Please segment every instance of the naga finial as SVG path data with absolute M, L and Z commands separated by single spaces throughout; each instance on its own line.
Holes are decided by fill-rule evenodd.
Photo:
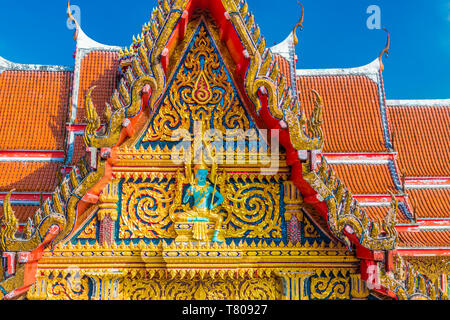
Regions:
M 4 228 L 0 228 L 0 244 L 2 249 L 6 251 L 6 239 L 14 239 L 14 238 L 19 226 L 18 221 L 13 210 L 11 206 L 10 199 L 12 193 L 16 189 L 12 189 L 6 196 L 3 203 L 3 214 L 4 212 L 3 218 Z
M 307 124 L 308 125 L 308 129 L 313 138 L 317 139 L 322 142 L 320 144 L 324 143 L 323 142 L 323 132 L 321 127 L 322 123 L 323 104 L 323 100 L 319 93 L 315 90 L 313 89 L 310 91 L 312 91 L 316 98 L 315 106 L 310 119 Z
M 316 104 L 320 106 L 323 106 L 323 100 L 319 93 L 316 90 L 312 89 L 311 90 L 314 94 L 316 97 Z
M 301 13 L 301 17 L 299 21 L 295 26 L 293 30 L 294 44 L 295 45 L 299 44 L 298 43 L 298 40 L 296 32 L 297 28 L 300 28 L 300 30 L 303 30 L 304 11 L 304 10 L 303 6 L 298 0 L 297 2 L 300 6 L 302 11 Z
M 101 125 L 99 116 L 98 115 L 95 107 L 93 103 L 91 95 L 94 89 L 95 89 L 95 85 L 89 89 L 85 99 L 85 108 L 87 125 L 85 129 L 84 138 L 84 139 L 86 146 L 89 146 L 89 136 L 94 135 Z
M 392 235 L 397 232 L 395 232 L 396 218 L 398 210 L 398 202 L 394 194 L 389 190 L 390 191 L 388 191 L 391 197 L 391 200 L 390 209 L 387 214 L 385 218 L 385 223 L 384 227 L 385 231 L 390 235 Z
M 378 58 L 379 58 L 380 66 L 380 70 L 382 71 L 384 70 L 384 66 L 382 61 L 382 57 L 384 53 L 385 54 L 387 58 L 389 55 L 390 39 L 390 35 L 387 29 L 383 27 L 383 29 L 387 34 L 387 42 L 385 47 L 380 54 Z

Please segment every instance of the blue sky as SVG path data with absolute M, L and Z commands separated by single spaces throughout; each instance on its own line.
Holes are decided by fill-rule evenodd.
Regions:
M 381 8 L 381 24 L 389 30 L 391 35 L 390 57 L 383 59 L 385 65 L 384 78 L 387 99 L 407 99 L 450 98 L 450 0 L 302 0 L 305 10 L 304 29 L 299 34 L 300 42 L 296 49 L 299 59 L 297 68 L 333 68 L 361 66 L 373 61 L 385 46 L 386 36 L 385 31 L 368 29 L 366 23 L 370 15 L 365 12 L 371 4 Z M 24 0 L 20 1 L 3 1 L 0 5 L 0 56 L 12 61 L 21 63 L 74 65 L 72 54 L 75 49 L 75 43 L 72 38 L 73 30 L 69 30 L 66 25 L 67 0 L 37 1 Z M 111 45 L 128 46 L 134 34 L 140 33 L 143 24 L 148 21 L 157 0 L 97 0 L 72 0 L 72 4 L 78 5 L 81 9 L 81 25 L 86 34 L 98 42 Z M 296 0 L 247 0 L 268 44 L 278 43 L 286 37 L 298 21 L 300 10 Z

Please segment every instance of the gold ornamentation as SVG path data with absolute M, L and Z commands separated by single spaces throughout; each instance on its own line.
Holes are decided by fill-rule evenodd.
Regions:
M 141 273 L 132 278 L 131 276 L 124 278 L 122 296 L 124 300 L 279 300 L 281 297 L 282 285 L 280 280 L 273 277 L 257 279 L 232 279 L 202 278 L 196 277 L 192 279 L 181 279 L 149 278 Z
M 18 222 L 15 216 L 10 203 L 10 198 L 12 191 L 5 197 L 4 204 L 4 220 L 5 228 L 0 228 L 0 243 L 2 251 L 23 252 L 31 251 L 37 247 L 38 247 L 47 233 L 51 226 L 56 225 L 61 229 L 65 224 L 66 220 L 60 213 L 54 212 L 55 201 L 53 201 L 53 207 L 48 200 L 42 206 L 43 210 L 39 210 L 35 215 L 39 217 L 32 219 L 39 222 L 35 227 L 32 233 L 29 226 L 27 238 L 15 236 L 18 228 Z
M 99 221 L 103 221 L 106 216 L 110 217 L 112 221 L 116 221 L 118 216 L 117 209 L 117 203 L 119 200 L 119 195 L 118 193 L 119 187 L 118 185 L 120 180 L 116 179 L 112 181 L 107 185 L 106 185 L 99 197 L 99 205 L 100 211 L 99 209 L 98 214 Z
M 295 104 L 285 110 L 285 119 L 289 127 L 290 140 L 293 146 L 297 150 L 304 150 L 321 149 L 324 143 L 322 129 L 321 130 L 322 120 L 323 101 L 317 92 L 313 90 L 313 92 L 316 96 L 316 103 L 310 119 L 308 121 L 304 112 L 300 112 L 300 108 L 298 104 Z M 308 134 L 303 130 L 307 126 L 309 134 Z
M 171 180 L 148 183 L 124 183 L 122 186 L 122 198 L 119 237 L 120 239 L 153 238 L 174 238 L 175 236 L 172 221 L 169 216 L 169 211 L 174 200 L 176 192 L 176 184 Z
M 366 300 L 369 294 L 369 291 L 365 282 L 361 279 L 361 275 L 359 274 L 352 274 L 351 277 L 351 296 L 353 300 Z
M 309 295 L 305 291 L 305 284 L 308 279 L 311 275 L 315 274 L 315 272 L 311 270 L 302 270 L 296 269 L 291 270 L 287 269 L 288 270 L 279 270 L 274 273 L 281 278 L 283 282 L 283 287 L 284 287 L 282 300 L 309 300 Z
M 441 291 L 436 281 L 434 283 L 426 278 L 415 269 L 412 264 L 406 261 L 401 257 L 398 254 L 395 261 L 395 272 L 386 272 L 384 268 L 380 268 L 380 284 L 395 293 L 400 300 L 416 300 L 420 299 L 425 300 L 449 300 L 446 292 Z
M 97 233 L 97 228 L 98 220 L 95 216 L 83 230 L 77 238 L 80 239 L 96 239 Z
M 25 267 L 24 265 L 18 265 L 16 269 L 16 271 L 15 275 L 7 279 L 0 282 L 0 286 L 2 290 L 0 290 L 0 299 L 2 299 L 4 295 L 3 290 L 8 293 L 10 293 L 14 290 L 20 288 L 24 285 L 24 281 Z
M 244 300 L 280 300 L 282 295 L 282 284 L 281 279 L 272 277 L 271 278 L 255 279 L 251 279 L 247 280 L 241 284 L 239 291 L 239 299 Z
M 1 248 L 4 252 L 7 247 L 7 239 L 15 239 L 15 235 L 18 229 L 18 221 L 12 208 L 10 202 L 11 193 L 16 190 L 11 190 L 6 196 L 3 203 L 3 216 L 0 221 L 0 242 Z M 1 227 L 1 223 L 3 222 L 4 228 Z
M 280 184 L 269 182 L 264 183 L 256 181 L 245 181 L 240 179 L 232 183 L 228 182 L 225 187 L 224 195 L 225 199 L 222 205 L 223 210 L 228 214 L 223 224 L 227 225 L 226 237 L 253 237 L 262 238 L 266 237 L 277 238 L 281 238 L 280 194 Z
M 407 262 L 414 266 L 415 269 L 421 273 L 426 275 L 430 279 L 434 281 L 438 280 L 442 275 L 450 275 L 450 261 L 448 257 L 410 257 L 412 258 L 406 257 L 408 258 L 404 258 Z
M 87 300 L 89 288 L 88 283 L 88 276 L 82 276 L 78 273 L 70 274 L 65 270 L 60 272 L 56 271 L 48 277 L 47 290 L 47 300 Z
M 344 234 L 344 228 L 349 225 L 353 230 L 363 246 L 371 250 L 389 250 L 394 249 L 398 239 L 397 232 L 395 228 L 396 220 L 396 215 L 398 208 L 396 199 L 392 193 L 391 209 L 383 220 L 382 223 L 383 232 L 378 224 L 370 220 L 367 214 L 361 209 L 359 205 L 353 198 L 352 194 L 347 190 L 342 182 L 336 179 L 336 175 L 332 167 L 327 164 L 324 157 L 317 173 L 310 170 L 308 165 L 304 165 L 304 178 L 326 202 L 328 209 L 328 222 L 330 229 L 334 235 L 346 244 L 349 249 L 351 248 L 350 242 Z M 328 183 L 324 181 L 325 177 L 329 177 Z
M 299 219 L 303 224 L 304 236 L 310 238 L 320 238 L 320 236 L 316 228 L 306 215 L 302 213 L 303 218 L 301 220 Z
M 191 130 L 191 120 L 203 122 L 203 130 L 214 129 L 220 130 L 224 134 L 230 135 L 227 130 L 235 132 L 239 131 L 244 132 L 250 129 L 249 121 L 245 112 L 221 62 L 218 54 L 212 44 L 205 27 L 201 25 L 198 35 L 179 70 L 158 112 L 154 117 L 143 141 L 173 141 L 172 134 L 175 129 Z M 255 135 L 250 138 L 255 139 Z
M 311 298 L 314 299 L 326 299 L 330 300 L 343 299 L 350 299 L 350 288 L 349 279 L 345 277 L 340 276 L 336 276 L 332 278 L 329 276 L 324 276 L 320 275 L 311 277 L 311 286 L 310 284 Z

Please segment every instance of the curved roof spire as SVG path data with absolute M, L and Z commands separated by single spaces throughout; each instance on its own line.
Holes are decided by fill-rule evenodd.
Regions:
M 293 33 L 294 40 L 293 41 L 294 46 L 298 44 L 298 40 L 296 32 L 297 28 L 300 28 L 300 30 L 303 30 L 304 11 L 304 8 L 302 4 L 297 0 L 297 2 L 301 7 L 301 17 L 299 21 L 295 26 L 292 33 Z
M 385 47 L 380 54 L 378 58 L 380 63 L 380 70 L 382 71 L 384 70 L 384 66 L 382 60 L 383 54 L 385 54 L 387 58 L 389 55 L 390 39 L 390 35 L 387 29 L 383 27 L 383 29 L 387 34 L 387 42 Z
M 77 21 L 73 16 L 71 12 L 70 5 L 70 0 L 68 0 L 68 5 L 67 10 L 68 18 L 75 23 L 76 29 L 75 34 L 74 32 L 73 38 L 77 43 L 77 47 L 81 49 L 89 49 L 96 48 L 106 50 L 120 50 L 121 48 L 117 46 L 111 46 L 102 44 L 95 41 L 86 35 Z
M 79 29 L 80 31 L 80 26 L 77 21 L 73 16 L 70 7 L 70 0 L 68 0 L 68 4 L 67 11 L 68 17 L 73 23 L 74 21 L 75 27 L 76 25 L 76 30 L 73 36 L 74 41 L 77 41 L 78 35 Z

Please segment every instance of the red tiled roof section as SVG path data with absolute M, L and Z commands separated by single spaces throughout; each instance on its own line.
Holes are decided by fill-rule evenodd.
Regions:
M 291 70 L 290 65 L 288 60 L 287 60 L 283 57 L 279 55 L 275 54 L 274 57 L 277 62 L 280 69 L 281 74 L 283 74 L 286 79 L 286 82 L 287 86 L 291 86 L 292 83 L 291 78 Z
M 36 71 L 22 71 L 10 70 L 0 73 L 0 120 L 2 124 L 0 128 L 0 149 L 7 150 L 62 150 L 64 142 L 64 126 L 67 119 L 69 96 L 72 84 L 72 72 Z
M 102 51 L 93 51 L 86 55 L 81 62 L 79 91 L 76 123 L 85 123 L 85 97 L 88 91 L 91 87 L 96 86 L 92 94 L 93 102 L 97 109 L 98 114 L 101 118 L 101 121 L 104 122 L 103 112 L 105 107 L 106 102 L 110 103 L 110 99 L 117 86 L 118 81 L 117 77 L 118 71 L 118 52 Z
M 361 208 L 367 213 L 371 220 L 376 222 L 379 220 L 377 219 L 383 220 L 386 216 L 390 209 L 390 206 L 367 206 Z M 410 220 L 406 218 L 404 214 L 399 209 L 396 217 L 397 223 L 403 224 L 408 223 L 410 223 Z
M 56 172 L 60 165 L 59 163 L 49 162 L 0 162 L 0 172 L 2 173 L 0 177 L 0 191 L 4 192 L 8 192 L 13 189 L 16 189 L 16 192 L 53 192 L 56 186 Z
M 400 168 L 408 177 L 428 177 L 437 176 L 446 177 L 450 176 L 450 106 L 448 107 L 387 107 L 387 116 L 391 134 L 393 137 L 395 150 L 399 153 L 398 163 Z
M 416 212 L 417 218 L 450 218 L 450 189 L 410 189 L 406 191 L 409 195 L 410 199 L 409 203 L 413 206 L 417 205 Z
M 28 220 L 28 218 L 33 218 L 34 215 L 39 208 L 39 206 L 31 205 L 13 205 L 11 206 L 14 212 L 15 216 L 19 222 L 20 223 L 26 223 Z M 3 215 L 3 210 L 1 210 L 0 213 L 0 219 Z
M 353 195 L 374 194 L 379 194 L 386 195 L 390 191 L 397 193 L 392 177 L 389 170 L 388 165 L 368 165 L 350 164 L 352 165 L 331 164 L 336 173 L 337 178 L 341 180 Z
M 399 235 L 399 247 L 450 247 L 450 230 L 426 230 L 428 231 L 410 232 L 406 233 L 400 232 Z
M 80 136 L 76 135 L 74 141 L 74 148 L 72 160 L 71 164 L 74 165 L 76 165 L 82 156 L 84 156 L 86 152 L 86 147 L 83 138 L 83 136 Z
M 388 151 L 385 145 L 383 134 L 380 106 L 377 84 L 365 76 L 297 76 L 297 85 L 300 101 L 309 118 L 314 107 L 315 98 L 311 90 L 315 90 L 322 96 L 324 105 L 322 126 L 325 140 L 323 150 L 325 152 L 384 152 Z

